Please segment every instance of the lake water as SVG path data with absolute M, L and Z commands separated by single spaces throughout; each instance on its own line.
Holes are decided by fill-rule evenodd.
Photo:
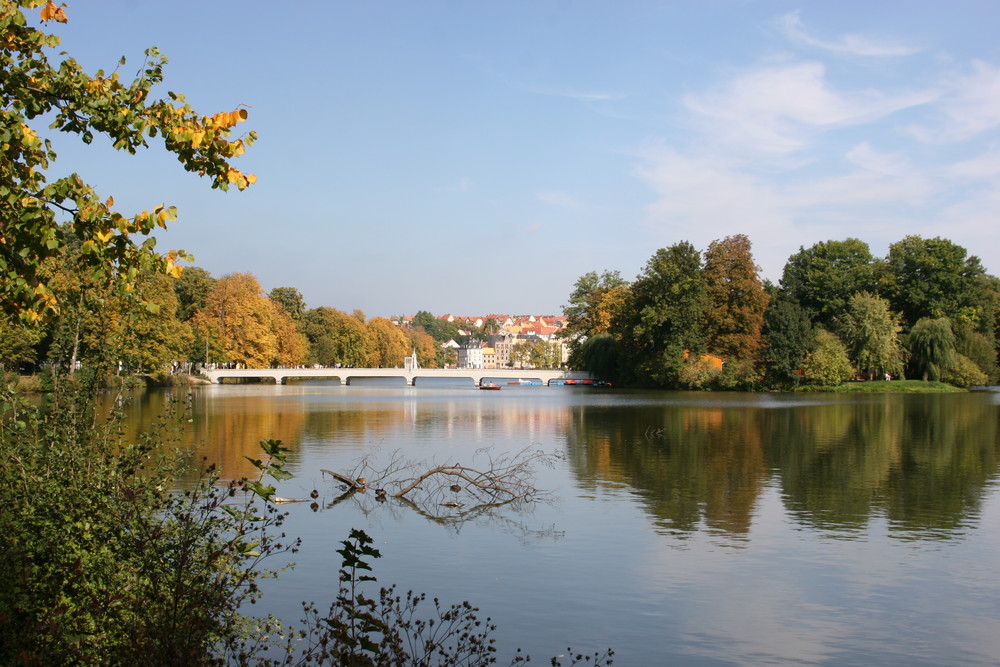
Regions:
M 290 447 L 289 468 L 297 477 L 279 485 L 279 496 L 306 497 L 313 488 L 320 492 L 318 512 L 305 503 L 290 504 L 287 530 L 305 540 L 294 570 L 282 576 L 258 607 L 297 623 L 300 600 L 315 600 L 324 608 L 337 589 L 338 546 L 353 526 L 368 531 L 383 554 L 374 571 L 380 582 L 427 593 L 448 603 L 469 600 L 495 621 L 502 665 L 519 646 L 543 664 L 569 646 L 586 653 L 614 647 L 616 665 L 995 665 L 1000 663 L 1000 394 L 991 392 L 939 395 L 861 395 L 650 392 L 562 387 L 509 387 L 487 393 L 470 386 L 392 386 L 305 383 L 285 385 L 222 385 L 194 389 L 189 438 L 206 442 L 206 455 L 233 476 L 251 473 L 242 456 L 257 455 L 257 441 L 276 437 Z M 467 508 L 434 507 L 430 518 L 392 499 L 378 504 L 371 492 L 334 504 L 341 491 L 320 469 L 350 472 L 362 457 L 385 463 L 395 454 L 428 464 L 483 464 L 476 451 L 487 447 L 496 457 L 528 447 L 560 455 L 555 467 L 536 469 L 536 485 L 554 496 L 547 502 L 459 517 Z M 150 393 L 133 407 L 136 423 L 145 423 L 162 409 L 164 394 Z

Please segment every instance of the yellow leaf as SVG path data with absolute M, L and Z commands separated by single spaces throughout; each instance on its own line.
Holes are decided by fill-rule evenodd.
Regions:
M 67 23 L 67 18 L 62 7 L 57 6 L 50 0 L 42 9 L 40 13 L 40 17 L 42 21 L 54 20 L 61 23 Z
M 157 224 L 162 228 L 166 229 L 166 221 L 168 220 L 169 214 L 165 209 L 161 209 L 157 214 Z
M 97 238 L 103 243 L 106 243 L 114 234 L 109 230 L 104 231 L 100 231 L 96 233 Z
M 114 201 L 113 196 L 109 196 L 105 204 L 106 207 L 110 208 L 114 206 Z
M 205 135 L 204 131 L 199 130 L 192 132 L 191 145 L 193 147 L 200 145 Z
M 254 174 L 250 174 L 246 175 L 246 180 L 249 184 L 253 184 L 256 182 L 257 178 Z

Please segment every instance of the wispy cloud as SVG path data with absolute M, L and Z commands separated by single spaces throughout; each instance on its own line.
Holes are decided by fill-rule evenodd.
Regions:
M 860 34 L 847 34 L 833 40 L 825 40 L 815 36 L 806 29 L 799 12 L 795 11 L 777 18 L 776 23 L 789 40 L 796 43 L 838 54 L 875 57 L 906 56 L 919 52 L 921 48 L 890 39 L 882 39 Z
M 937 142 L 963 141 L 989 130 L 1000 127 L 1000 67 L 978 60 L 971 63 L 970 71 L 966 74 L 950 77 L 947 85 L 948 91 L 941 104 L 942 120 L 937 126 L 924 125 L 911 127 L 912 134 L 921 141 Z
M 590 90 L 580 90 L 571 88 L 538 86 L 530 86 L 528 89 L 538 94 L 551 96 L 568 98 L 582 103 L 603 102 L 618 101 L 628 97 L 627 93 Z
M 838 91 L 827 80 L 825 64 L 813 61 L 762 66 L 748 70 L 706 93 L 686 95 L 682 103 L 694 116 L 695 122 L 710 126 L 703 129 L 719 143 L 767 153 L 789 153 L 806 147 L 811 136 L 820 131 L 872 121 L 903 109 L 926 103 L 934 99 L 938 93 L 934 91 L 921 91 L 892 94 L 872 89 L 857 91 Z

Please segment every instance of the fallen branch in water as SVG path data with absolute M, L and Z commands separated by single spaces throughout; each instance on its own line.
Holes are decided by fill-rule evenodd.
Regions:
M 436 464 L 404 459 L 399 451 L 395 452 L 387 465 L 379 467 L 366 455 L 350 475 L 322 469 L 323 474 L 330 475 L 347 489 L 335 502 L 341 501 L 370 489 L 374 490 L 376 500 L 383 501 L 390 497 L 427 515 L 439 516 L 442 510 L 479 509 L 539 500 L 548 495 L 536 487 L 534 473 L 538 465 L 552 467 L 559 456 L 531 448 L 527 448 L 515 454 L 495 455 L 486 448 L 475 451 L 471 464 Z

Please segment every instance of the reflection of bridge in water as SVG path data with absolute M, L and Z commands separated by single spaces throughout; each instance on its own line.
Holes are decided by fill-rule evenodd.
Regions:
M 421 380 L 437 378 L 469 379 L 481 386 L 485 380 L 509 381 L 536 381 L 546 385 L 564 383 L 585 383 L 593 380 L 590 372 L 562 370 L 475 369 L 471 368 L 444 369 L 406 368 L 281 368 L 277 369 L 202 369 L 202 374 L 215 384 L 224 379 L 258 379 L 273 378 L 277 384 L 284 384 L 290 379 L 339 379 L 343 384 L 350 385 L 352 380 L 366 378 L 404 378 L 407 385 L 418 385 Z

